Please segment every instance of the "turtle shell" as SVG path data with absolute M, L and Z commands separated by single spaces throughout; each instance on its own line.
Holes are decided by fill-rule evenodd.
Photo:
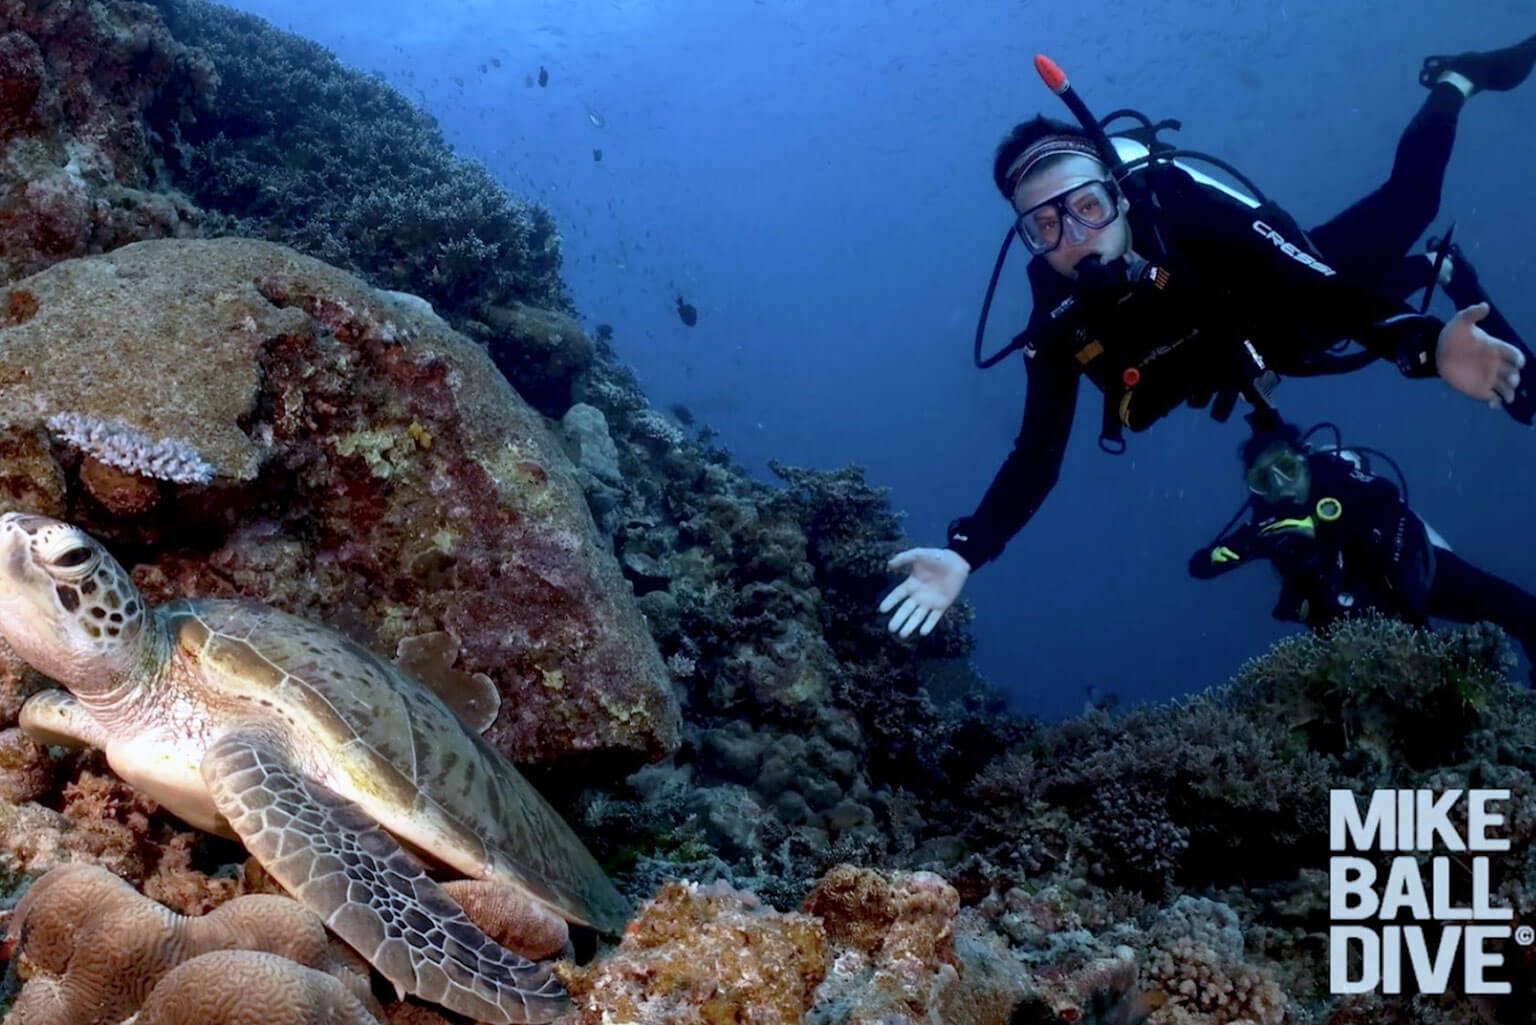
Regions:
M 185 672 L 186 682 L 215 717 L 217 732 L 236 726 L 266 726 L 302 773 L 351 801 L 412 849 L 467 876 L 510 883 L 568 920 L 607 932 L 620 932 L 631 910 L 576 834 L 508 760 L 465 726 L 434 692 L 396 666 L 336 632 L 256 602 L 222 600 L 182 601 L 167 604 L 160 611 L 175 646 L 168 672 Z

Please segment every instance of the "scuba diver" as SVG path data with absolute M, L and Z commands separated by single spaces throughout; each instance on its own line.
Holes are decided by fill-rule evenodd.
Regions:
M 1198 579 L 1209 579 L 1265 558 L 1280 572 L 1281 590 L 1272 615 L 1320 629 L 1347 615 L 1376 613 L 1426 627 L 1430 616 L 1462 623 L 1493 622 L 1519 642 L 1529 660 L 1536 664 L 1536 596 L 1456 556 L 1407 505 L 1405 490 L 1370 472 L 1365 450 L 1346 450 L 1335 440 L 1333 447 L 1313 448 L 1295 425 L 1274 421 L 1257 429 L 1239 452 L 1251 498 L 1216 539 L 1190 557 L 1189 573 Z M 1252 513 L 1242 526 L 1232 527 L 1247 509 Z
M 1028 372 L 1024 414 L 1017 440 L 974 512 L 951 522 L 945 548 L 911 548 L 892 557 L 887 567 L 910 573 L 878 605 L 900 637 L 930 633 L 975 569 L 992 560 L 1035 513 L 1056 483 L 1073 421 L 1080 379 L 1086 375 L 1104 396 L 1099 445 L 1109 452 L 1124 451 L 1123 430 L 1142 431 L 1184 402 L 1225 421 L 1239 396 L 1261 409 L 1279 374 L 1311 375 L 1349 371 L 1382 357 L 1410 377 L 1439 376 L 1455 389 L 1528 423 L 1536 413 L 1535 381 L 1522 383 L 1523 345 L 1483 301 L 1462 306 L 1448 324 L 1406 305 L 1408 294 L 1441 283 L 1454 301 L 1476 292 L 1476 277 L 1448 237 L 1433 256 L 1408 252 L 1436 215 L 1459 112 L 1470 95 L 1515 88 L 1536 65 L 1536 35 L 1510 48 L 1427 58 L 1419 77 L 1430 93 L 1400 138 L 1390 176 L 1382 186 L 1309 234 L 1233 169 L 1207 156 L 1173 149 L 1155 138 L 1158 130 L 1178 123 L 1144 124 L 1141 155 L 1126 164 L 1102 125 L 1129 111 L 1096 121 L 1055 64 L 1037 56 L 1036 68 L 1082 123 L 1080 127 L 1041 116 L 1015 126 L 995 151 L 993 180 L 1018 217 L 998 256 L 977 331 L 976 363 L 983 368 L 1020 349 Z M 1003 351 L 983 360 L 980 352 L 986 317 L 1009 244 L 1016 235 L 1034 256 L 1027 268 L 1034 302 L 1028 325 Z M 1243 182 L 1256 199 L 1172 161 L 1179 154 L 1217 164 Z M 1497 338 L 1478 325 L 1485 318 L 1505 335 Z M 1364 352 L 1336 355 L 1352 339 Z

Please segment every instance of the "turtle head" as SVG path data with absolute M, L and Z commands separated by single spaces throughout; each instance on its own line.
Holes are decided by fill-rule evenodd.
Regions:
M 132 676 L 143 659 L 147 631 L 145 606 L 128 574 L 98 541 L 73 525 L 41 516 L 11 512 L 0 516 L 0 636 L 36 670 L 62 683 L 79 697 L 109 694 Z

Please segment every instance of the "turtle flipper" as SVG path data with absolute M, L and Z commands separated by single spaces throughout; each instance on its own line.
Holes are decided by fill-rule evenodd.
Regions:
M 110 744 L 113 735 L 93 719 L 75 697 L 67 690 L 49 689 L 38 692 L 27 699 L 20 710 L 18 724 L 24 735 L 37 744 L 73 747 L 89 746 L 105 750 Z
M 549 969 L 519 956 L 488 938 L 424 871 L 423 865 L 360 808 L 295 770 L 284 757 L 281 741 L 256 731 L 230 733 L 209 748 L 200 769 L 216 806 L 260 864 L 295 897 L 322 916 L 327 926 L 354 948 L 399 989 L 480 1021 L 507 1024 L 548 1022 L 564 1010 L 569 998 Z

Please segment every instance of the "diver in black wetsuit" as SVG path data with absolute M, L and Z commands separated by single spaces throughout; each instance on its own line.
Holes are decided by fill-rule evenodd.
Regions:
M 1249 520 L 1195 552 L 1188 563 L 1191 576 L 1208 579 L 1260 560 L 1269 560 L 1280 573 L 1281 593 L 1272 614 L 1278 619 L 1302 622 L 1317 630 L 1351 614 L 1378 613 L 1423 627 L 1431 616 L 1463 623 L 1490 621 L 1507 631 L 1536 664 L 1536 596 L 1465 561 L 1446 547 L 1432 543 L 1430 531 L 1391 482 L 1367 471 L 1358 455 L 1342 449 L 1308 450 L 1295 426 L 1284 424 L 1256 433 L 1240 452 L 1253 503 Z
M 973 514 L 951 522 L 946 548 L 912 548 L 893 557 L 888 566 L 910 574 L 880 602 L 894 633 L 930 632 L 974 569 L 992 559 L 1035 513 L 1057 480 L 1075 410 L 1080 376 L 1086 375 L 1105 395 L 1100 445 L 1119 444 L 1123 428 L 1142 431 L 1183 402 L 1198 406 L 1253 392 L 1269 371 L 1305 373 L 1308 359 L 1342 339 L 1352 339 L 1412 377 L 1440 376 L 1459 391 L 1496 406 L 1514 399 L 1524 354 L 1477 327 L 1489 306 L 1464 307 L 1449 323 L 1415 313 L 1403 302 L 1405 269 L 1428 282 L 1429 262 L 1406 254 L 1436 213 L 1460 107 L 1476 91 L 1510 89 L 1525 79 L 1536 62 L 1536 35 L 1509 49 L 1427 59 L 1420 77 L 1431 93 L 1399 142 L 1391 175 L 1383 186 L 1311 233 L 1311 241 L 1272 203 L 1256 210 L 1171 163 L 1151 163 L 1144 171 L 1157 201 L 1132 207 L 1105 168 L 1094 142 L 1079 128 L 1041 117 L 1017 126 L 997 149 L 994 181 L 1018 213 L 1017 234 L 1036 255 L 1028 267 L 1035 307 L 1016 345 L 1024 351 L 1028 382 L 1022 426 L 1017 441 Z M 1160 254 L 1154 263 L 1137 246 Z

